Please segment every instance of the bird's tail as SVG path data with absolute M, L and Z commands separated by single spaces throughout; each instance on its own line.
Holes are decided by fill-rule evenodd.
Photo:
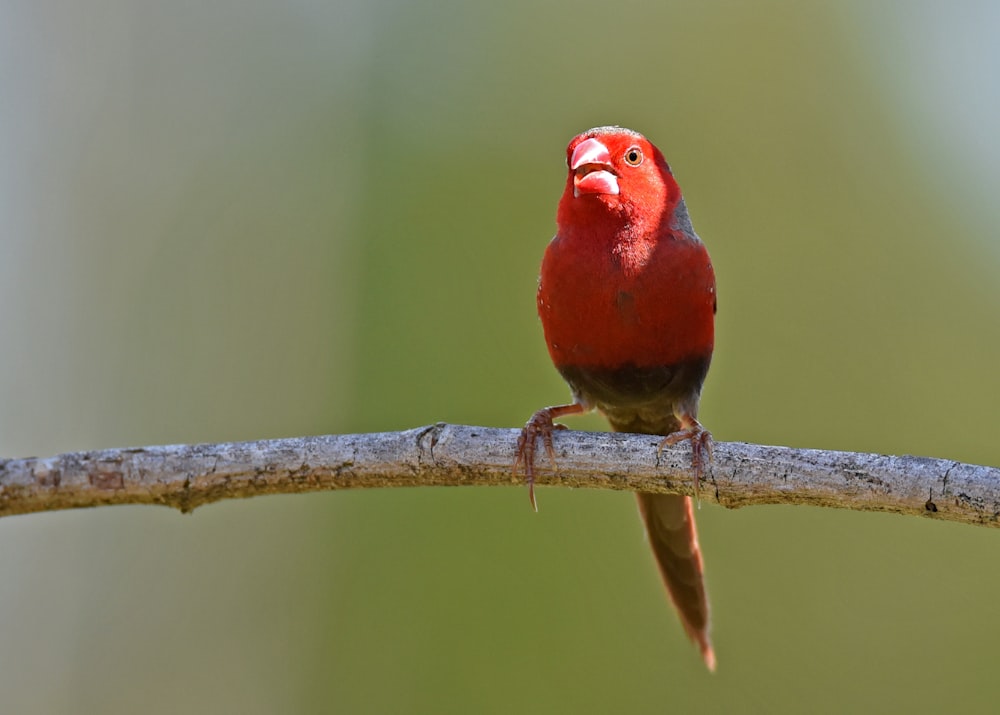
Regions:
M 649 540 L 669 595 L 678 612 L 683 627 L 690 639 L 699 646 L 706 666 L 714 672 L 716 665 L 715 655 L 709 636 L 709 606 L 704 582 L 702 557 L 698 542 L 691 498 L 686 496 L 637 493 L 639 509 L 646 527 Z

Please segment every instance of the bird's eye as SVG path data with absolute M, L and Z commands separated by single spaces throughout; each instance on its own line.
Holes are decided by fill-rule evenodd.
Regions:
M 641 149 L 637 146 L 633 146 L 627 150 L 624 156 L 624 159 L 626 163 L 632 166 L 637 166 L 641 164 L 643 160 L 643 155 Z

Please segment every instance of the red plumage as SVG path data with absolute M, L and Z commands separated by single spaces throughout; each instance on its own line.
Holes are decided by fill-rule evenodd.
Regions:
M 694 232 L 679 188 L 661 152 L 640 134 L 621 127 L 600 127 L 576 136 L 567 147 L 568 178 L 557 216 L 558 231 L 545 252 L 536 300 L 552 362 L 572 388 L 574 403 L 541 409 L 529 420 L 519 440 L 516 465 L 522 464 L 532 487 L 536 436 L 540 436 L 551 456 L 553 418 L 596 409 L 605 415 L 614 430 L 662 435 L 664 445 L 690 440 L 696 481 L 710 452 L 711 436 L 697 421 L 698 401 L 714 348 L 715 277 L 706 248 Z M 639 504 L 654 555 L 687 634 L 698 644 L 708 668 L 714 670 L 715 658 L 709 637 L 708 604 L 690 497 L 639 493 Z

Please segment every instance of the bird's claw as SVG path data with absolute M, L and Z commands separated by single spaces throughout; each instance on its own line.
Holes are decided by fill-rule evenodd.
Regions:
M 537 503 L 534 492 L 534 467 L 538 436 L 542 437 L 544 449 L 549 456 L 554 462 L 554 448 L 552 440 L 552 433 L 554 426 L 550 413 L 544 408 L 533 415 L 522 430 L 517 443 L 515 459 L 512 471 L 516 474 L 518 467 L 523 465 L 526 481 L 529 488 L 529 499 L 533 510 L 537 512 Z
M 528 421 L 522 430 L 517 443 L 515 458 L 512 471 L 516 474 L 518 467 L 523 464 L 529 489 L 529 498 L 533 509 L 537 512 L 537 505 L 534 494 L 534 468 L 537 438 L 541 436 L 544 449 L 552 464 L 553 469 L 557 469 L 552 433 L 556 430 L 568 429 L 563 425 L 554 423 L 554 419 L 587 411 L 590 408 L 578 400 L 570 404 L 546 407 L 536 412 Z
M 543 408 L 534 414 L 525 425 L 518 439 L 513 467 L 514 475 L 523 464 L 526 482 L 529 488 L 529 497 L 531 505 L 534 511 L 538 511 L 534 490 L 534 468 L 538 436 L 542 438 L 543 447 L 554 468 L 556 467 L 556 457 L 552 434 L 556 430 L 566 429 L 565 425 L 554 424 L 551 408 Z
M 692 468 L 693 472 L 695 497 L 699 499 L 699 491 L 700 481 L 708 462 L 713 459 L 713 439 L 711 433 L 694 419 L 691 424 L 663 438 L 658 447 L 657 452 L 661 452 L 664 447 L 673 446 L 683 441 L 689 441 L 692 449 Z

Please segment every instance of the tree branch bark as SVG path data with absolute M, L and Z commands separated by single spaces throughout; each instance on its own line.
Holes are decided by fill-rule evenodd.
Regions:
M 75 453 L 46 458 L 0 460 L 0 516 L 116 504 L 159 504 L 187 511 L 214 501 L 262 495 L 353 488 L 513 485 L 523 483 L 523 475 L 512 475 L 513 452 L 518 430 L 440 424 L 400 432 L 308 437 L 237 443 L 160 446 Z M 756 504 L 801 504 L 898 513 L 997 527 L 1000 523 L 1000 469 L 939 459 L 787 448 L 740 443 L 716 443 L 712 465 L 702 479 L 700 499 L 733 508 Z M 658 436 L 562 431 L 555 433 L 558 470 L 553 471 L 543 451 L 536 469 L 538 485 L 691 494 L 690 452 L 685 445 L 657 452 Z

